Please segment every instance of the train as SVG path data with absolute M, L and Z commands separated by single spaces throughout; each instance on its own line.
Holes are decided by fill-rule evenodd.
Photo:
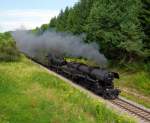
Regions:
M 44 60 L 38 58 L 33 58 L 29 57 L 29 58 L 38 63 L 55 72 L 71 80 L 75 83 L 82 86 L 83 87 L 104 98 L 105 99 L 110 99 L 112 100 L 118 98 L 119 95 L 121 91 L 120 89 L 114 87 L 114 79 L 119 79 L 119 74 L 115 72 L 111 72 L 104 68 L 90 66 L 82 63 L 74 62 L 69 62 L 64 59 L 64 57 L 57 55 L 53 54 L 49 54 L 45 56 Z
M 63 57 L 51 54 L 48 54 L 46 57 L 47 61 L 46 63 L 42 62 L 39 63 L 41 64 L 48 68 L 65 77 L 69 79 L 70 79 L 77 84 L 78 84 L 85 88 L 102 97 L 105 99 L 117 99 L 121 91 L 120 90 L 120 89 L 114 87 L 114 79 L 119 79 L 119 74 L 115 72 L 111 72 L 107 70 L 104 68 L 90 66 L 82 63 L 72 62 L 67 62 Z

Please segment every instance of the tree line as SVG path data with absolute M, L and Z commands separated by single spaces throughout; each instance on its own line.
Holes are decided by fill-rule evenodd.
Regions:
M 5 62 L 12 61 L 18 61 L 20 58 L 20 53 L 17 48 L 16 45 L 15 41 L 12 36 L 10 32 L 6 32 L 4 33 L 0 33 L 0 62 L 3 61 L 7 61 Z
M 149 61 L 150 57 L 150 6 L 150 0 L 81 0 L 72 7 L 66 7 L 65 10 L 61 10 L 58 16 L 51 19 L 49 24 L 44 24 L 39 28 L 37 28 L 33 31 L 37 32 L 42 33 L 52 28 L 57 31 L 66 32 L 70 32 L 76 35 L 86 34 L 85 42 L 97 42 L 100 47 L 100 51 L 104 53 L 106 57 L 112 60 L 124 61 L 128 62 L 137 61 Z

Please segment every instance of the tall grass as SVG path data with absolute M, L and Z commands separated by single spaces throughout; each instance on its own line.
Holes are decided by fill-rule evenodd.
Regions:
M 148 73 L 144 71 L 141 71 L 139 72 L 134 73 L 130 72 L 132 73 L 128 72 L 124 73 L 120 73 L 120 80 L 118 82 L 119 85 L 122 86 L 135 89 L 141 93 L 141 94 L 149 96 L 147 95 L 150 95 L 150 78 L 149 73 Z
M 0 63 L 0 123 L 58 123 L 133 123 L 134 121 L 124 116 L 117 114 L 113 111 L 109 109 L 102 103 L 96 100 L 91 98 L 74 88 L 69 85 L 55 76 L 51 75 L 44 70 L 40 68 L 36 65 L 34 65 L 27 59 L 23 58 L 21 62 L 6 63 L 4 62 Z
M 116 86 L 117 86 L 122 89 L 122 93 L 123 91 L 122 95 L 125 97 L 138 103 L 144 105 L 144 106 L 149 108 L 150 106 L 150 97 L 149 99 L 150 91 L 150 73 L 148 71 L 140 70 L 136 71 L 136 72 L 131 71 L 127 71 L 123 69 L 115 69 L 116 72 L 117 70 L 120 74 L 120 78 L 121 79 L 117 80 Z M 124 92 L 123 90 L 125 89 L 128 91 Z M 140 101 L 139 99 L 140 97 Z M 142 98 L 143 97 L 145 98 Z

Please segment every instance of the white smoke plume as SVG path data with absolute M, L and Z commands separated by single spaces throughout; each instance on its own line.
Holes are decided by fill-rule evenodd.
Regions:
M 21 51 L 27 54 L 32 57 L 43 56 L 48 53 L 66 55 L 74 57 L 82 57 L 87 59 L 92 60 L 101 66 L 105 66 L 107 62 L 107 61 L 104 55 L 99 52 L 98 45 L 95 43 L 89 43 L 91 44 L 84 43 L 84 42 L 81 37 L 75 36 L 74 36 L 71 34 L 64 33 L 60 33 L 53 31 L 48 31 L 44 33 L 41 35 L 36 35 L 28 31 L 19 30 L 17 31 L 12 32 L 12 34 L 15 40 L 16 40 L 17 46 Z

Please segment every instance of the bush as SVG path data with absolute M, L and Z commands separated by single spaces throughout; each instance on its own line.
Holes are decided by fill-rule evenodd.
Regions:
M 5 32 L 7 33 L 0 33 L 0 61 L 8 61 L 6 62 L 10 61 L 14 61 L 19 60 L 20 54 L 16 47 L 16 44 L 13 38 L 9 32 Z

